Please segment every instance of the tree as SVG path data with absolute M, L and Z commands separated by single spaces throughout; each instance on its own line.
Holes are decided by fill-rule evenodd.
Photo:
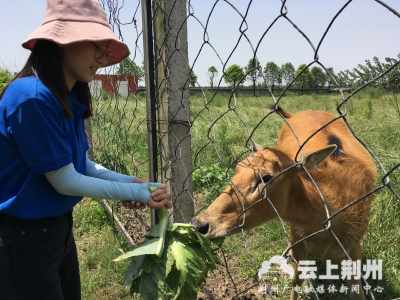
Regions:
M 218 77 L 218 70 L 213 66 L 209 67 L 208 70 L 207 75 L 210 81 L 210 85 L 212 89 L 214 86 L 214 79 L 217 75 Z
M 255 89 L 258 79 L 262 77 L 262 69 L 260 65 L 260 62 L 255 58 L 251 58 L 249 61 L 247 66 L 245 66 L 245 72 L 247 75 L 247 80 L 251 82 L 252 82 L 253 92 L 255 96 Z
M 238 84 L 240 82 L 244 79 L 245 75 L 243 68 L 236 64 L 234 64 L 232 65 L 226 69 L 224 77 L 224 81 L 229 84 L 232 88 L 235 88 Z
M 295 77 L 295 69 L 292 63 L 288 62 L 284 64 L 283 64 L 280 69 L 282 78 L 285 82 L 286 87 Z
M 199 77 L 197 77 L 192 69 L 192 68 L 189 67 L 189 81 L 190 87 L 194 87 L 196 86 L 197 78 Z
M 400 66 L 398 65 L 393 69 L 387 74 L 386 73 L 387 80 L 385 81 L 384 86 L 387 86 L 390 90 L 390 85 L 393 84 L 393 79 L 394 78 L 390 76 L 396 76 L 390 73 L 400 73 Z M 385 64 L 386 69 L 387 69 L 391 67 L 395 64 L 397 63 L 397 59 L 393 58 L 385 57 L 387 64 Z M 400 54 L 398 54 L 398 59 L 400 59 Z
M 390 67 L 390 64 L 381 63 L 377 57 L 373 57 L 374 64 L 372 64 L 370 60 L 365 60 L 366 64 L 365 66 L 358 64 L 358 67 L 353 69 L 355 84 L 360 86 L 372 80 L 376 77 L 383 73 L 386 69 Z M 388 80 L 387 75 L 383 76 L 378 81 L 374 83 L 374 85 L 379 86 L 383 86 L 384 82 Z
M 0 67 L 0 89 L 4 88 L 13 78 L 13 75 L 6 69 L 4 69 Z
M 326 76 L 322 69 L 320 68 L 321 67 L 315 66 L 311 69 L 311 73 L 313 76 L 313 85 L 316 91 L 317 94 L 319 89 L 323 88 L 327 80 Z
M 337 82 L 337 76 L 335 75 L 333 67 L 328 67 L 327 70 L 329 73 L 329 74 L 327 73 L 325 74 L 328 85 L 329 90 L 331 87 L 332 86 L 336 86 L 336 84 L 334 80 L 332 79 L 334 78 Z M 332 75 L 333 78 L 331 78 Z
M 314 79 L 312 74 L 309 69 L 308 69 L 306 64 L 300 64 L 295 73 L 296 79 L 295 81 L 296 87 L 301 88 L 303 95 L 303 92 L 304 88 L 308 88 L 312 87 L 312 86 Z M 303 71 L 304 69 L 304 72 L 302 74 L 301 72 Z
M 369 60 L 365 60 L 365 65 L 358 64 L 358 66 L 351 71 L 348 70 L 344 71 L 348 74 L 349 78 L 349 83 L 352 85 L 361 86 L 371 81 L 378 76 L 383 73 L 395 63 L 398 61 L 396 59 L 385 57 L 386 63 L 380 61 L 378 57 L 373 57 L 373 63 Z M 375 81 L 375 82 L 371 83 L 372 86 L 383 87 L 387 85 L 388 79 L 388 74 L 385 75 Z
M 388 88 L 394 91 L 399 91 L 400 89 L 400 70 L 396 68 L 395 68 L 389 72 L 388 75 L 388 85 L 387 83 Z
M 388 73 L 388 78 L 387 87 L 391 90 L 391 94 L 388 95 L 387 100 L 388 98 L 390 104 L 394 107 L 399 117 L 400 117 L 400 107 L 399 103 L 398 96 L 400 89 L 400 72 L 397 68 L 394 69 Z
M 138 80 L 138 81 L 142 81 L 144 79 L 145 73 L 144 69 L 144 65 L 142 63 L 142 67 L 139 66 L 133 61 L 128 57 L 127 56 L 119 65 L 119 67 L 116 72 L 117 76 L 118 75 L 137 76 Z
M 265 69 L 264 67 L 264 71 L 265 79 L 269 87 L 271 87 L 273 93 L 275 85 L 275 84 L 280 85 L 282 82 L 282 78 L 280 69 L 273 61 L 267 63 Z
M 302 65 L 298 66 L 295 74 L 296 79 L 295 81 L 296 87 L 300 88 L 302 95 L 305 88 L 311 88 L 314 80 L 312 73 L 311 74 L 310 69 L 308 69 L 306 64 L 300 64 Z M 303 71 L 304 69 L 304 72 L 302 74 L 301 72 Z
M 336 75 L 336 78 L 340 87 L 347 87 L 351 86 L 352 79 L 350 79 L 349 75 L 346 71 L 349 71 L 347 70 L 345 71 L 341 71 Z

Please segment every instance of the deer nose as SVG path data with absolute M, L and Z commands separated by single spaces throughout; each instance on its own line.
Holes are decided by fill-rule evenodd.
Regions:
M 195 231 L 196 231 L 204 235 L 208 233 L 209 229 L 209 223 L 205 222 L 196 222 L 196 218 L 195 216 L 192 220 L 192 223 L 194 227 Z

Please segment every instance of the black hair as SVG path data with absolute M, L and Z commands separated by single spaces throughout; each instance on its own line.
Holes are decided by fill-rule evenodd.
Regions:
M 18 79 L 21 78 L 33 76 L 40 78 L 41 83 L 48 88 L 57 99 L 63 110 L 66 118 L 73 118 L 67 96 L 68 91 L 62 68 L 60 50 L 60 46 L 51 40 L 37 40 L 31 53 L 25 65 L 20 72 L 16 74 L 12 81 L 9 84 Z M 80 102 L 87 107 L 81 118 L 85 119 L 92 116 L 92 102 L 88 83 L 77 81 L 72 89 Z M 7 88 L 8 84 L 1 92 L 0 99 L 1 100 Z

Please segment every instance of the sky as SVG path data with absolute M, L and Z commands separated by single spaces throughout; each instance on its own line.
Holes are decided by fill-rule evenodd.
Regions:
M 187 22 L 189 62 L 198 78 L 198 83 L 203 86 L 208 86 L 207 69 L 214 65 L 218 70 L 217 82 L 221 78 L 223 68 L 235 64 L 244 67 L 253 56 L 255 50 L 262 67 L 272 60 L 279 66 L 290 61 L 296 69 L 302 63 L 309 64 L 314 60 L 314 52 L 311 45 L 287 20 L 282 17 L 266 32 L 275 19 L 280 15 L 282 2 L 278 0 L 233 0 L 229 2 L 212 0 L 190 0 L 190 15 Z M 320 62 L 326 67 L 333 67 L 335 72 L 351 69 L 376 56 L 382 61 L 387 57 L 396 58 L 400 52 L 400 39 L 398 34 L 400 26 L 400 18 L 374 0 L 353 0 L 336 19 L 321 45 L 318 53 Z M 0 66 L 14 72 L 22 68 L 30 52 L 22 48 L 21 43 L 43 22 L 46 6 L 46 0 L 0 0 L 2 7 L 2 20 L 4 25 L 0 27 L 1 44 L 0 57 Z M 347 2 L 343 0 L 286 0 L 287 17 L 302 30 L 316 48 L 329 24 L 337 13 Z M 130 58 L 140 65 L 143 60 L 141 35 L 141 11 L 138 0 L 110 1 L 100 0 L 101 3 L 116 2 L 119 6 L 116 12 L 122 25 L 113 27 L 114 33 L 126 42 L 131 51 Z M 400 0 L 382 0 L 388 5 L 400 13 Z M 208 44 L 204 42 L 204 28 L 207 23 Z M 242 24 L 242 17 L 247 13 L 246 24 Z M 240 35 L 244 28 L 246 37 Z M 131 21 L 135 18 L 137 26 Z M 225 85 L 222 79 L 221 86 Z

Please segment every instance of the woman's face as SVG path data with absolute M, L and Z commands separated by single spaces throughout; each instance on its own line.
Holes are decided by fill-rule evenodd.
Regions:
M 105 56 L 98 59 L 95 58 L 95 53 L 97 49 L 95 45 L 99 46 L 108 46 L 108 41 L 104 41 L 100 42 L 80 42 L 67 45 L 61 47 L 61 63 L 68 90 L 70 91 L 73 87 L 77 80 L 84 82 L 90 82 L 98 69 L 106 65 L 107 64 L 107 60 Z

